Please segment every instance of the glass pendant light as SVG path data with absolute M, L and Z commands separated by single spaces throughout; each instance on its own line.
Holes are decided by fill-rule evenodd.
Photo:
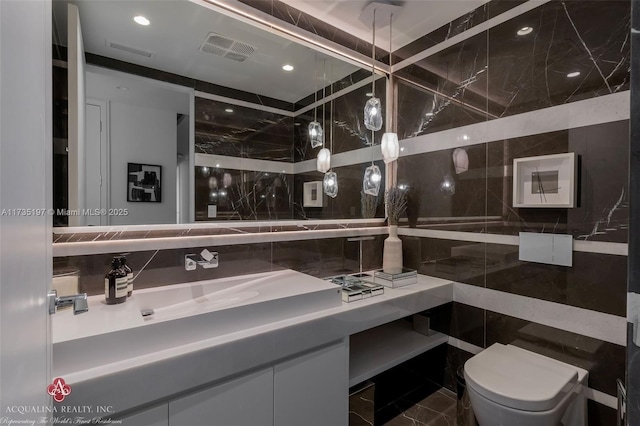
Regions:
M 384 133 L 382 137 L 381 146 L 382 155 L 384 163 L 387 164 L 397 160 L 399 153 L 399 145 L 398 138 L 396 133 Z
M 399 154 L 399 146 L 398 137 L 395 132 L 388 132 L 383 134 L 381 142 L 381 147 L 382 157 L 385 164 L 390 163 L 398 159 Z M 390 41 L 389 46 L 389 68 L 391 74 L 392 60 L 392 20 L 393 14 L 391 14 L 389 21 L 389 37 Z M 392 122 L 392 114 L 388 114 L 389 129 L 393 129 Z
M 370 195 L 377 196 L 379 193 L 381 182 L 382 176 L 380 170 L 378 166 L 373 163 L 365 169 L 364 177 L 363 182 L 363 192 Z
M 330 161 L 331 155 L 330 150 L 326 148 L 322 148 L 319 152 L 317 158 L 317 171 L 324 173 L 328 171 L 330 168 Z
M 317 171 L 324 173 L 330 169 L 330 164 L 331 154 L 330 150 L 324 147 L 324 139 L 322 142 L 322 149 L 318 152 L 317 159 Z M 322 96 L 323 102 L 322 111 L 322 115 L 323 123 L 326 116 L 325 111 L 325 104 L 326 106 L 325 97 L 326 75 L 326 62 L 324 63 L 325 70 L 323 73 L 323 92 Z
M 379 131 L 382 127 L 382 106 L 379 98 L 375 97 L 375 23 L 375 15 L 376 11 L 374 8 L 373 15 L 373 34 L 372 57 L 372 89 L 371 93 L 372 95 L 367 101 L 364 107 L 364 123 L 366 128 L 373 131 Z
M 314 121 L 309 124 L 308 128 L 310 143 L 312 148 L 316 148 L 322 146 L 324 142 L 324 133 L 321 124 L 317 120 L 317 105 L 314 109 Z M 314 104 L 317 103 L 317 77 L 315 71 L 315 66 L 316 62 L 314 59 L 314 97 L 315 101 Z
M 334 171 L 330 171 L 325 173 L 323 181 L 323 187 L 324 193 L 332 198 L 336 197 L 338 193 L 338 184 L 337 175 Z
M 365 105 L 364 112 L 365 116 L 364 119 L 366 128 L 371 130 L 371 165 L 365 169 L 363 180 L 363 193 L 377 197 L 379 193 L 382 177 L 379 167 L 375 165 L 373 159 L 374 155 L 375 131 L 382 127 L 382 112 L 379 98 L 375 98 L 375 15 L 376 11 L 374 8 L 373 13 L 373 35 L 372 58 L 372 96 Z
M 323 192 L 328 196 L 332 198 L 336 197 L 338 193 L 338 185 L 337 174 L 330 169 L 325 173 L 323 181 Z M 334 122 L 333 113 L 334 109 L 333 88 L 333 81 L 332 79 L 331 89 L 332 87 L 331 94 L 332 97 L 330 105 L 330 126 L 329 130 L 330 134 L 330 150 L 334 149 L 333 148 L 334 128 Z M 333 67 L 331 74 L 333 78 Z

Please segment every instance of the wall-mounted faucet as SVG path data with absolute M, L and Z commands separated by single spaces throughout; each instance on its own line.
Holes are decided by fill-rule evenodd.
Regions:
M 218 268 L 218 252 L 211 252 L 207 249 L 203 249 L 199 254 L 189 254 L 185 255 L 185 271 L 191 271 L 196 269 L 199 264 L 203 269 Z
M 358 241 L 359 243 L 359 272 L 361 276 L 363 273 L 363 241 L 374 240 L 374 236 L 361 236 L 363 237 L 358 237 L 348 238 L 347 241 L 349 242 Z
M 48 294 L 48 298 L 49 314 L 55 314 L 58 307 L 64 307 L 73 304 L 73 309 L 74 315 L 80 314 L 88 311 L 87 293 L 69 296 L 57 297 L 57 290 L 50 290 Z

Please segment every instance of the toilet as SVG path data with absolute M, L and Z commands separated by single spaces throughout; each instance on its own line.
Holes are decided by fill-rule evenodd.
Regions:
M 464 366 L 464 375 L 473 411 L 480 426 L 587 426 L 587 407 L 586 390 L 588 375 L 586 370 L 514 346 L 496 343 L 468 360 Z

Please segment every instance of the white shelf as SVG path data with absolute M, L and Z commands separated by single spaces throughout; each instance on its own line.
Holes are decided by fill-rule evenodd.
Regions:
M 350 336 L 349 388 L 387 370 L 448 341 L 448 336 L 437 332 L 430 336 L 426 336 L 413 331 L 410 323 L 403 321 L 397 321 Z

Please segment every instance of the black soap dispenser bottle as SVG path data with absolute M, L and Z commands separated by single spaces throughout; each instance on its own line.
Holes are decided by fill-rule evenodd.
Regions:
M 127 297 L 130 297 L 132 295 L 133 287 L 133 272 L 131 268 L 127 264 L 127 260 L 126 256 L 122 255 L 124 256 L 120 256 L 121 267 L 124 271 L 126 273 L 127 285 Z
M 112 258 L 112 269 L 105 275 L 105 298 L 106 304 L 111 305 L 125 302 L 127 297 L 128 284 L 126 274 L 122 268 L 120 259 L 117 257 Z

